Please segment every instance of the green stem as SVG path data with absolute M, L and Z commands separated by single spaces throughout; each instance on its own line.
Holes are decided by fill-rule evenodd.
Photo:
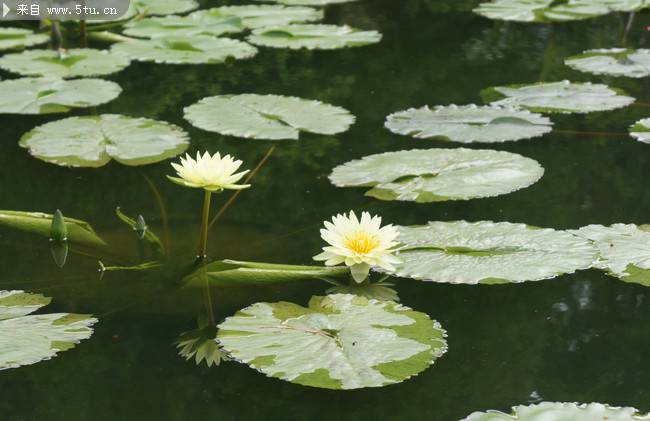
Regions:
M 203 260 L 206 256 L 208 234 L 209 216 L 210 211 L 211 193 L 210 191 L 205 190 L 202 218 L 201 233 L 201 239 L 199 249 L 198 258 Z

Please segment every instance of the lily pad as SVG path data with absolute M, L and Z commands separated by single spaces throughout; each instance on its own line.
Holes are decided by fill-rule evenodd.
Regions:
M 2 27 L 0 30 L 0 50 L 20 49 L 36 45 L 43 44 L 49 41 L 50 37 L 46 34 L 35 34 L 33 31 L 26 29 L 10 27 Z
M 225 6 L 192 13 L 192 15 L 203 14 L 213 14 L 217 13 L 226 16 L 230 16 L 239 18 L 245 27 L 253 29 L 274 26 L 316 21 L 321 20 L 324 15 L 323 11 L 309 7 L 288 7 L 281 5 L 243 5 L 239 6 Z
M 516 85 L 490 88 L 482 92 L 485 99 L 495 105 L 521 107 L 537 112 L 548 113 L 585 113 L 611 110 L 624 107 L 633 103 L 636 99 L 624 95 L 619 91 L 602 84 L 580 83 L 575 83 L 564 80 L 560 82 L 529 84 L 531 85 Z
M 335 294 L 324 297 L 312 297 L 307 308 L 289 302 L 267 303 L 256 303 L 238 312 L 219 325 L 218 340 L 233 359 L 245 363 L 269 376 L 307 386 L 332 389 L 354 389 L 368 387 L 379 387 L 404 381 L 424 370 L 446 351 L 445 331 L 426 315 L 394 302 L 373 300 L 349 294 Z
M 55 357 L 58 352 L 66 351 L 72 348 L 82 340 L 90 337 L 93 331 L 91 327 L 98 320 L 88 315 L 61 313 L 31 315 L 31 313 L 48 304 L 51 299 L 38 294 L 31 294 L 16 290 L 12 291 L 0 291 L 0 370 L 9 369 L 32 364 Z
M 640 415 L 637 409 L 629 407 L 614 407 L 598 403 L 582 404 L 571 403 L 541 402 L 541 403 L 528 406 L 517 406 L 512 408 L 512 413 L 508 414 L 498 411 L 492 410 L 485 412 L 476 412 L 460 421 L 540 421 L 544 420 L 553 421 L 592 421 L 599 420 L 622 421 L 637 421 L 650 419 L 650 415 Z
M 365 31 L 345 26 L 341 26 L 321 24 L 295 24 L 293 25 L 281 25 L 255 29 L 247 40 L 256 45 L 276 48 L 305 49 L 313 50 L 320 49 L 324 50 L 363 46 L 370 44 L 378 43 L 383 36 L 377 31 Z
M 106 103 L 116 98 L 121 92 L 121 88 L 116 83 L 97 79 L 90 79 L 70 80 L 43 78 L 22 78 L 18 79 L 0 81 L 0 113 L 15 114 L 43 114 L 68 112 L 73 108 L 86 108 Z
M 384 200 L 393 200 L 414 201 L 423 203 L 452 200 L 460 200 L 496 196 L 508 193 L 530 186 L 542 177 L 544 170 L 537 161 L 509 152 L 457 148 L 449 149 L 408 150 L 371 155 L 336 167 L 328 178 L 337 187 L 373 187 L 365 195 Z
M 243 59 L 252 57 L 257 53 L 257 49 L 247 43 L 235 40 L 205 36 L 182 37 L 176 36 L 172 37 L 157 38 L 149 40 L 136 40 L 117 43 L 112 46 L 112 51 L 119 53 L 138 61 L 152 61 L 157 63 L 180 64 L 209 64 L 222 63 L 229 59 Z
M 394 133 L 427 139 L 436 139 L 466 143 L 479 142 L 486 142 L 491 143 L 517 140 L 541 136 L 552 130 L 552 122 L 546 117 L 523 110 L 506 107 L 466 105 L 462 106 L 452 105 L 448 106 L 436 106 L 433 110 L 427 107 L 402 111 L 389 115 L 384 126 Z
M 101 167 L 113 159 L 122 164 L 132 166 L 151 164 L 176 156 L 186 150 L 189 145 L 187 134 L 180 128 L 165 122 L 142 118 L 135 118 L 119 115 L 105 114 L 100 116 L 73 117 L 44 124 L 23 135 L 19 144 L 37 158 L 50 163 L 64 166 L 87 167 Z
M 130 36 L 148 38 L 173 37 L 192 37 L 201 35 L 210 36 L 218 36 L 224 34 L 242 32 L 245 28 L 239 18 L 235 16 L 228 16 L 217 13 L 205 13 L 208 11 L 201 11 L 195 12 L 187 16 L 176 16 L 154 17 L 129 22 L 126 26 L 124 33 Z
M 129 65 L 130 61 L 125 57 L 101 50 L 86 48 L 81 49 L 72 49 L 63 51 L 43 50 L 30 50 L 19 53 L 6 55 L 0 58 L 0 68 L 8 71 L 26 76 L 42 76 L 66 78 L 98 76 L 111 74 L 122 70 Z
M 196 1 L 192 0 L 131 0 L 131 6 L 138 12 L 135 14 L 158 15 L 182 14 L 197 9 L 199 5 Z
M 397 254 L 402 260 L 392 275 L 428 281 L 458 284 L 500 283 L 534 281 L 553 278 L 559 275 L 590 267 L 598 255 L 596 248 L 589 241 L 564 231 L 538 228 L 516 223 L 483 221 L 477 222 L 455 221 L 451 222 L 430 222 L 425 226 L 399 227 L 400 234 L 397 241 L 403 244 Z M 374 269 L 384 272 L 380 267 Z
M 650 144 L 650 118 L 646 118 L 648 119 L 643 119 L 639 121 L 630 127 L 630 135 L 634 138 L 640 142 Z
M 650 50 L 646 49 L 638 49 L 638 50 L 619 48 L 612 49 L 596 49 L 586 51 L 579 55 L 567 58 L 564 63 L 574 69 L 584 72 L 601 75 L 630 77 L 635 78 L 641 78 L 650 76 Z
M 268 2 L 272 2 L 279 3 L 290 6 L 325 6 L 333 4 L 337 4 L 353 2 L 358 0 L 257 0 L 255 1 Z
M 243 95 L 224 95 L 205 98 L 197 103 L 185 108 L 185 118 L 193 125 L 205 130 L 238 137 L 275 140 L 284 139 L 298 139 L 301 132 L 307 132 L 330 135 L 346 131 L 356 118 L 343 108 L 312 100 L 276 95 L 241 94 Z
M 53 215 L 38 212 L 10 211 L 0 210 L 0 225 L 19 230 L 36 234 L 47 238 L 51 238 L 51 231 Z M 106 244 L 95 232 L 89 223 L 81 220 L 65 217 L 64 220 L 66 228 L 67 237 L 67 241 L 93 246 L 104 246 Z

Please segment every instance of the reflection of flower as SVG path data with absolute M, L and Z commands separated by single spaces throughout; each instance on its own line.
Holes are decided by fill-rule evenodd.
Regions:
M 393 264 L 400 263 L 399 259 L 392 254 L 398 243 L 394 241 L 398 234 L 397 229 L 391 225 L 381 227 L 381 216 L 372 216 L 367 212 L 363 212 L 360 221 L 352 210 L 348 216 L 339 214 L 332 218 L 332 222 L 324 221 L 325 229 L 320 229 L 321 236 L 330 246 L 323 247 L 323 253 L 314 256 L 314 260 L 325 261 L 325 265 L 331 266 L 343 263 L 350 267 L 354 280 L 359 283 L 363 282 L 367 277 L 371 266 L 379 266 L 389 271 L 395 271 Z
M 247 184 L 234 184 L 251 170 L 235 173 L 242 163 L 242 160 L 236 160 L 229 155 L 221 156 L 218 152 L 211 156 L 207 151 L 202 157 L 197 151 L 196 161 L 188 154 L 184 157 L 180 157 L 180 164 L 174 163 L 171 164 L 180 178 L 168 176 L 170 180 L 177 184 L 188 187 L 201 188 L 211 192 L 219 192 L 225 189 L 240 190 L 251 186 Z

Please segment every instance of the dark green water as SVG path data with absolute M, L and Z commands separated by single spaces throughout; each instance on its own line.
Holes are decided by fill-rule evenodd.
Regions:
M 296 95 L 343 106 L 357 115 L 357 124 L 338 137 L 306 136 L 299 142 L 280 142 L 267 164 L 211 233 L 210 257 L 307 264 L 323 245 L 317 231 L 322 221 L 339 212 L 362 209 L 383 215 L 387 222 L 404 225 L 436 220 L 487 220 L 521 222 L 551 228 L 574 228 L 593 223 L 647 223 L 650 219 L 650 147 L 626 136 L 627 126 L 650 114 L 650 107 L 638 104 L 617 111 L 574 117 L 554 117 L 556 132 L 542 138 L 489 146 L 469 146 L 513 151 L 538 160 L 547 170 L 541 181 L 526 189 L 496 198 L 429 204 L 378 201 L 363 197 L 363 189 L 336 189 L 325 178 L 334 166 L 371 153 L 414 148 L 460 146 L 393 135 L 383 128 L 383 119 L 391 112 L 421 105 L 480 103 L 479 90 L 490 86 L 566 79 L 600 81 L 628 91 L 642 103 L 650 102 L 649 81 L 588 76 L 563 66 L 562 59 L 587 49 L 620 46 L 627 15 L 615 15 L 583 22 L 557 25 L 511 24 L 490 21 L 470 13 L 476 0 L 370 0 L 327 8 L 327 21 L 382 31 L 385 39 L 378 45 L 345 50 L 317 52 L 262 49 L 258 57 L 230 65 L 176 66 L 135 63 L 110 79 L 120 83 L 125 93 L 97 111 L 155 118 L 178 124 L 191 133 L 192 149 L 235 154 L 251 169 L 271 147 L 269 142 L 229 138 L 195 129 L 182 119 L 181 108 L 209 95 L 247 93 Z M 23 289 L 55 298 L 47 310 L 92 313 L 101 319 L 92 338 L 47 362 L 0 372 L 0 421 L 152 420 L 354 420 L 363 419 L 457 421 L 475 410 L 502 409 L 539 400 L 599 402 L 650 410 L 650 289 L 612 279 L 597 271 L 584 271 L 550 280 L 516 285 L 456 286 L 395 279 L 403 303 L 440 321 L 448 332 L 449 352 L 418 377 L 386 388 L 339 392 L 309 388 L 267 378 L 244 365 L 229 362 L 213 369 L 180 359 L 173 344 L 179 333 L 194 328 L 204 305 L 201 291 L 176 293 L 162 287 L 167 281 L 136 274 L 108 273 L 101 281 L 96 274 L 97 257 L 72 254 L 63 270 L 54 265 L 44 239 L 2 229 L 0 233 L 0 289 Z M 173 185 L 163 177 L 172 172 L 168 162 L 135 169 L 112 163 L 102 169 L 65 169 L 36 160 L 16 145 L 20 135 L 35 126 L 64 116 L 15 117 L 0 115 L 0 209 L 52 212 L 60 207 L 66 215 L 87 220 L 115 247 L 115 263 L 138 263 L 137 241 L 113 214 L 119 204 L 129 214 L 143 213 L 154 230 L 162 233 L 160 211 L 145 176 L 159 188 L 169 217 L 174 254 L 179 261 L 194 254 L 202 194 Z M 212 296 L 218 320 L 255 301 L 287 300 L 305 304 L 311 295 L 324 293 L 326 284 L 309 283 L 287 286 L 212 289 Z M 640 15 L 626 38 L 629 47 L 647 46 L 649 17 Z

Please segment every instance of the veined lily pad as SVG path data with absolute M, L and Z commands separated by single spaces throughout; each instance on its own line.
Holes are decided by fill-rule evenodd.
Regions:
M 397 134 L 407 135 L 418 138 L 447 140 L 465 143 L 480 142 L 500 142 L 524 139 L 540 136 L 552 131 L 552 122 L 546 117 L 523 110 L 490 106 L 479 107 L 475 105 L 459 106 L 451 105 L 449 106 L 436 106 L 433 110 L 426 107 L 401 111 L 388 116 L 385 123 L 385 127 Z
M 0 226 L 4 226 L 22 231 L 29 232 L 49 238 L 51 237 L 51 230 L 53 215 L 38 212 L 8 211 L 0 210 Z M 93 246 L 103 246 L 107 244 L 97 235 L 89 223 L 81 220 L 65 217 L 64 220 L 66 227 L 68 241 Z
M 185 118 L 193 125 L 205 130 L 227 135 L 249 138 L 278 140 L 283 139 L 298 139 L 301 131 L 328 135 L 345 132 L 356 119 L 346 109 L 312 100 L 306 100 L 301 98 L 273 95 L 241 94 L 243 95 L 224 95 L 205 98 L 195 104 L 185 108 Z
M 213 14 L 219 14 L 226 16 L 238 17 L 246 28 L 259 28 L 297 23 L 316 21 L 323 18 L 323 11 L 314 8 L 306 7 L 288 7 L 281 5 L 243 5 L 239 6 L 225 6 L 192 13 L 192 15 Z
M 332 4 L 336 4 L 352 2 L 357 0 L 257 0 L 255 1 L 268 2 L 272 2 L 279 3 L 290 6 L 324 6 Z
M 308 386 L 332 389 L 354 389 L 368 387 L 378 387 L 403 381 L 424 370 L 446 351 L 445 333 L 438 323 L 430 319 L 427 315 L 390 301 L 379 301 L 348 294 L 336 294 L 323 297 L 312 297 L 307 308 L 288 302 L 270 303 L 256 303 L 240 311 L 219 325 L 218 340 L 231 357 L 238 361 L 245 363 L 269 376 Z
M 295 25 L 273 26 L 257 29 L 248 37 L 248 41 L 256 45 L 277 48 L 304 49 L 338 49 L 348 47 L 354 47 L 377 43 L 381 40 L 381 34 L 376 31 L 364 31 L 346 26 L 341 26 L 321 24 L 293 24 Z
M 91 326 L 98 320 L 88 315 L 63 313 L 31 315 L 29 314 L 48 304 L 51 299 L 38 294 L 29 294 L 22 291 L 0 291 L 0 370 L 14 368 L 35 363 L 55 357 L 57 353 L 71 349 L 82 340 L 90 337 L 93 333 Z
M 565 80 L 560 82 L 531 84 L 532 85 L 518 85 L 490 88 L 482 92 L 485 99 L 495 105 L 522 107 L 532 111 L 550 113 L 585 113 L 610 110 L 625 107 L 634 102 L 634 98 L 620 94 L 618 91 L 601 84 L 581 83 L 573 83 Z
M 598 420 L 621 421 L 637 421 L 650 419 L 650 415 L 645 415 L 639 414 L 637 409 L 629 407 L 613 407 L 598 403 L 583 404 L 569 403 L 544 402 L 527 406 L 517 406 L 512 408 L 512 413 L 508 414 L 498 411 L 492 410 L 485 412 L 476 412 L 460 421 L 541 421 L 545 420 L 552 421 L 594 421 Z
M 117 43 L 112 46 L 112 50 L 125 55 L 134 60 L 143 61 L 152 61 L 157 63 L 180 64 L 209 64 L 222 63 L 229 59 L 243 59 L 252 57 L 257 53 L 257 49 L 247 43 L 236 40 L 206 36 L 196 36 L 192 37 L 173 37 L 157 38 L 149 40 L 136 40 Z
M 534 281 L 545 279 L 587 268 L 596 260 L 598 252 L 591 242 L 567 232 L 550 229 L 542 229 L 521 224 L 485 221 L 477 222 L 455 221 L 451 222 L 430 222 L 425 226 L 399 227 L 400 234 L 397 241 L 403 244 L 397 255 L 403 261 L 392 275 L 428 281 L 459 284 L 500 283 Z
M 508 193 L 527 187 L 540 179 L 544 171 L 537 161 L 513 153 L 490 150 L 475 150 L 462 148 L 445 149 L 414 150 L 391 152 L 367 156 L 359 160 L 354 160 L 335 168 L 329 177 L 333 184 L 340 187 L 374 187 L 365 194 L 383 200 L 398 200 L 422 202 L 431 202 L 496 196 Z
M 195 12 L 187 16 L 175 16 L 155 17 L 129 22 L 126 26 L 125 34 L 131 36 L 149 38 L 172 37 L 192 37 L 200 35 L 217 36 L 224 34 L 242 32 L 245 28 L 240 19 L 235 16 L 228 16 L 218 13 L 206 13 L 206 11 Z
M 639 78 L 650 76 L 650 50 L 646 49 L 641 49 L 637 50 L 620 48 L 602 49 L 589 50 L 579 55 L 567 58 L 565 64 L 577 70 L 593 74 Z
M 121 88 L 116 83 L 97 79 L 84 79 L 67 81 L 62 79 L 36 78 L 20 78 L 22 79 L 7 80 L 0 82 L 0 113 L 15 114 L 43 114 L 68 112 L 71 108 L 85 108 L 109 102 L 118 96 L 121 92 Z
M 617 277 L 624 281 L 640 283 L 650 287 L 650 226 L 646 225 L 639 226 L 632 224 L 615 224 L 608 227 L 600 225 L 591 225 L 572 231 L 576 235 L 592 241 L 601 254 L 593 266 L 606 271 L 613 276 Z
M 46 34 L 37 34 L 27 29 L 8 27 L 0 28 L 0 51 L 14 49 L 19 49 L 45 43 L 51 38 Z
M 104 114 L 106 115 L 82 117 L 73 117 L 45 124 L 34 129 L 22 136 L 19 145 L 28 149 L 32 155 L 44 161 L 63 166 L 92 167 L 101 167 L 113 159 L 125 165 L 134 166 L 155 163 L 175 156 L 186 150 L 189 145 L 187 134 L 180 128 L 165 122 L 142 118 L 135 118 L 119 115 Z
M 126 57 L 95 49 L 85 48 L 81 49 L 72 49 L 63 51 L 43 50 L 30 50 L 19 53 L 6 55 L 0 58 L 0 68 L 8 71 L 26 76 L 42 76 L 67 78 L 97 76 L 110 74 L 120 71 L 129 65 L 130 61 Z
M 630 127 L 630 135 L 637 140 L 641 142 L 650 144 L 650 118 L 646 118 L 648 119 L 643 119 L 639 121 Z

